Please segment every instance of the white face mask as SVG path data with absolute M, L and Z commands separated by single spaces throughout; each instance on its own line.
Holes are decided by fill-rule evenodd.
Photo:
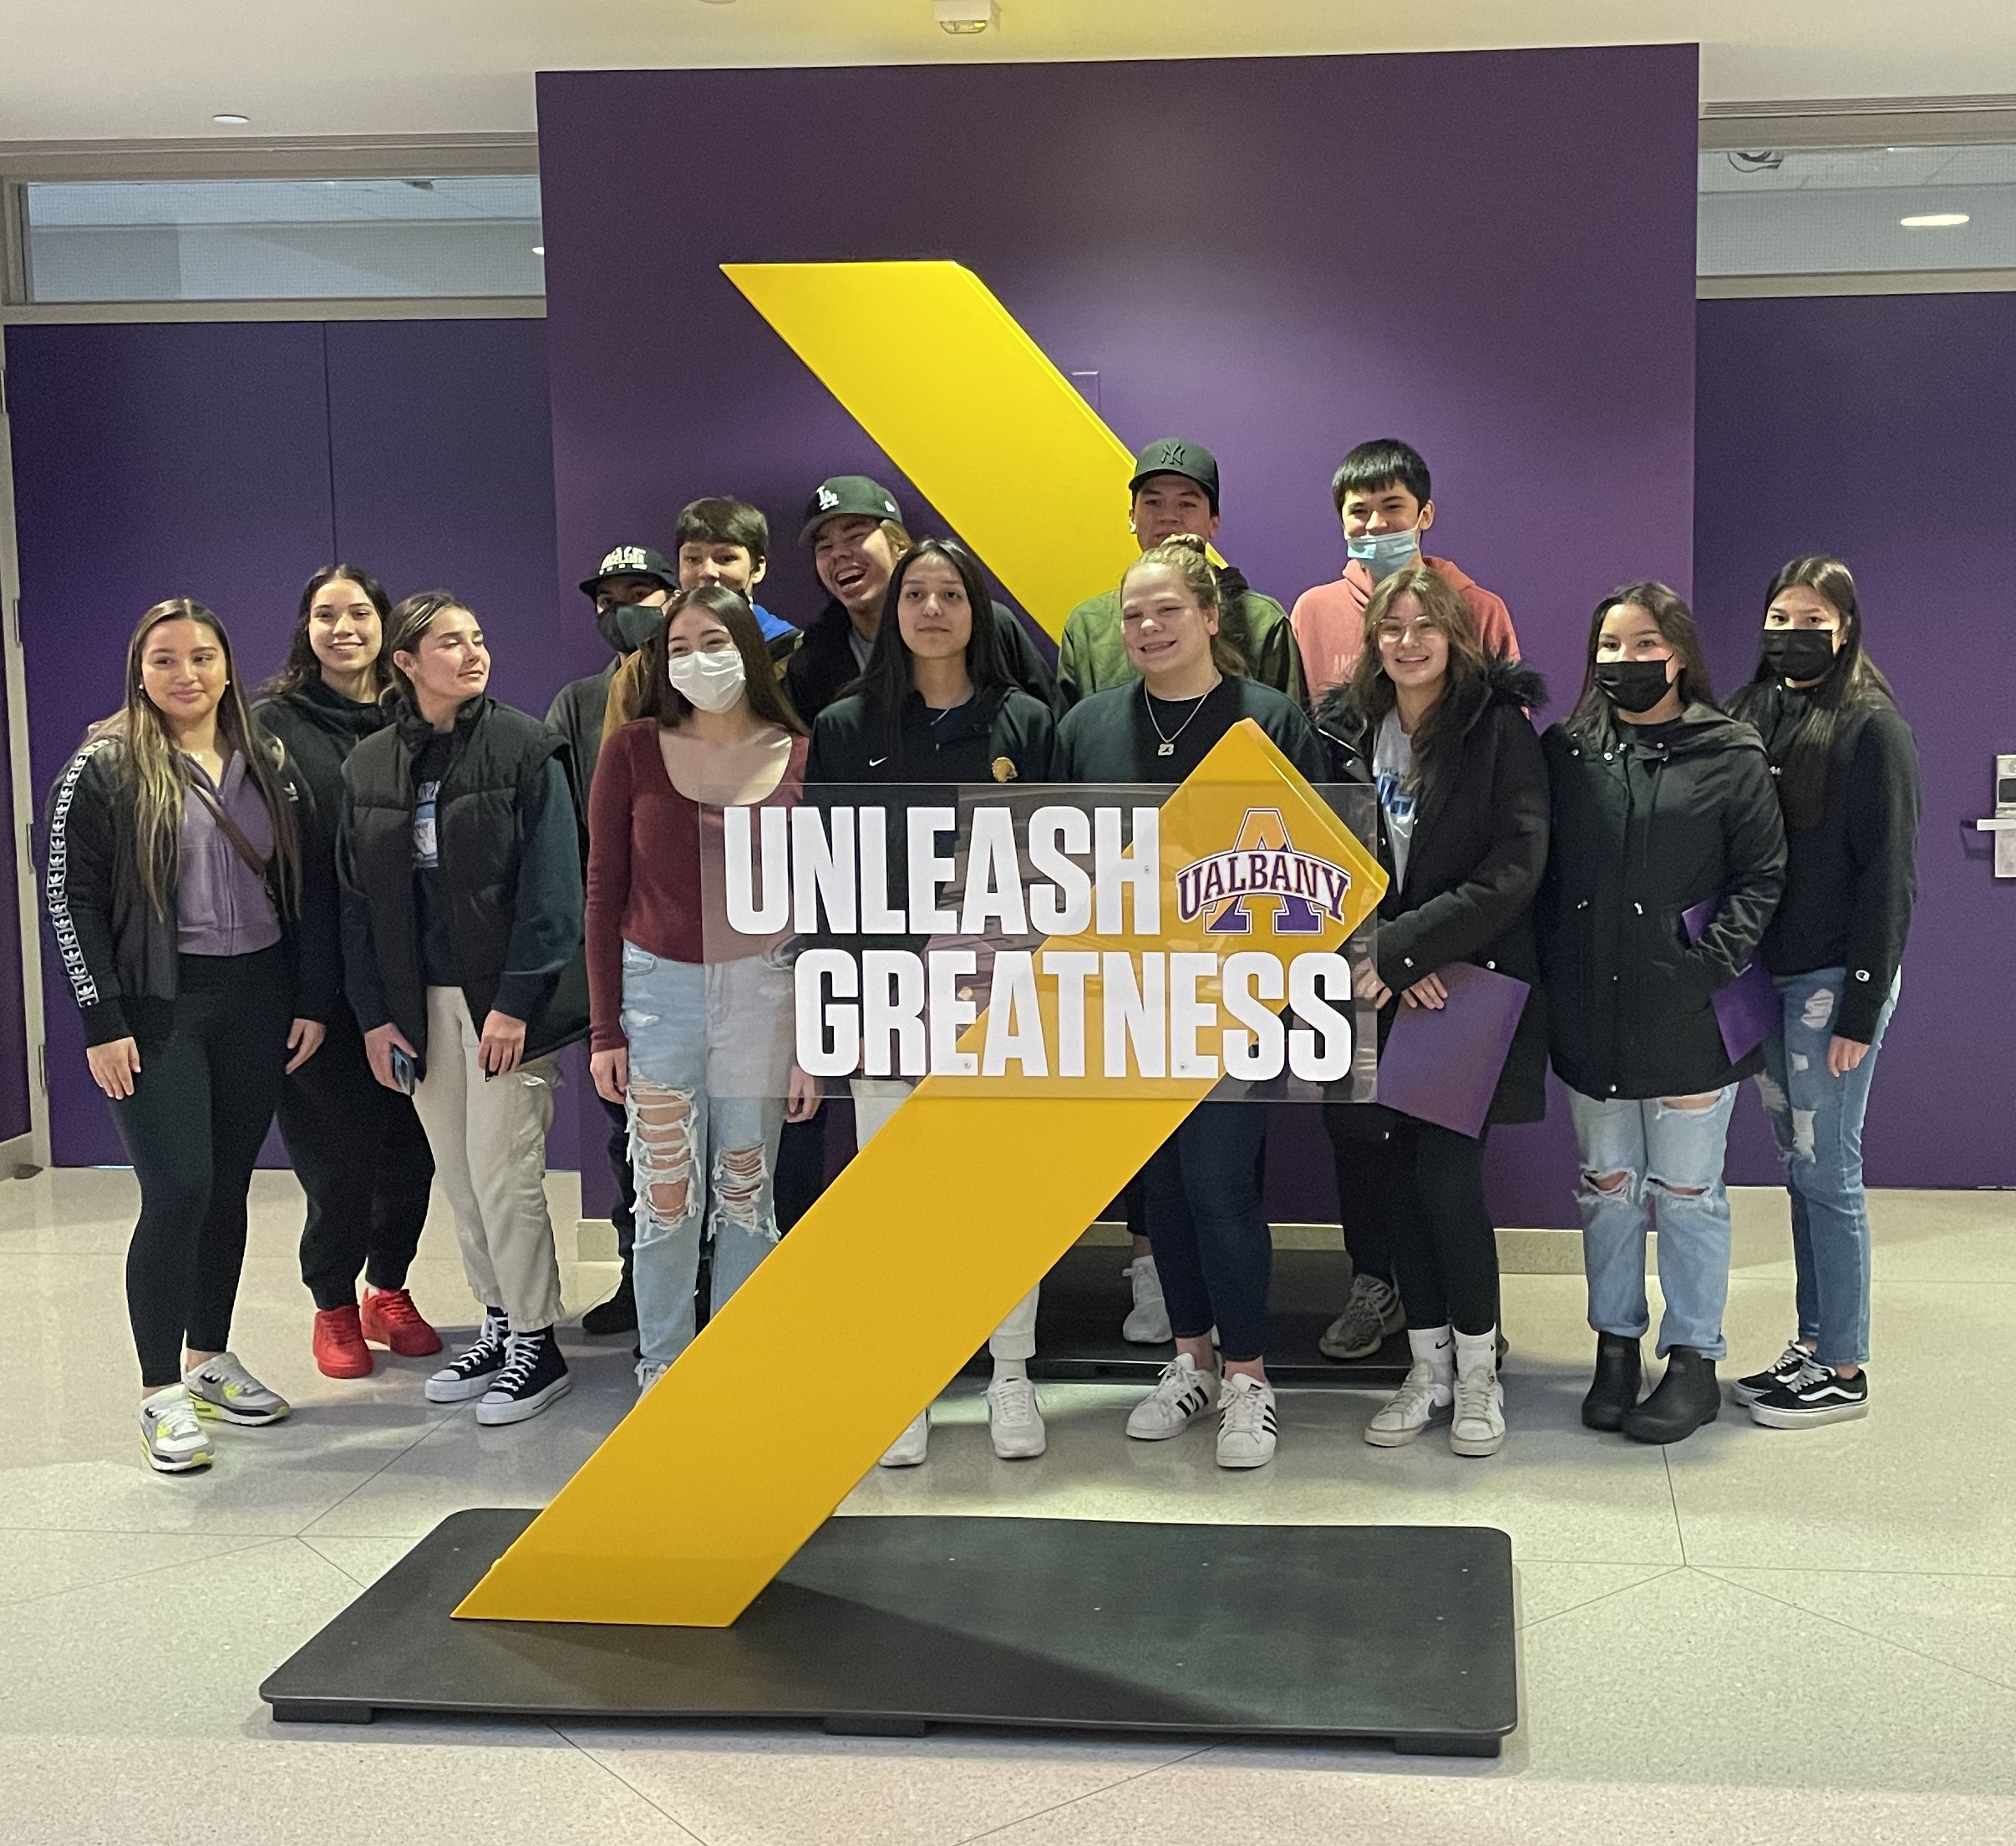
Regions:
M 669 682 L 698 709 L 713 713 L 725 712 L 744 697 L 745 675 L 744 662 L 739 650 L 732 647 L 723 650 L 673 657 L 668 663 Z

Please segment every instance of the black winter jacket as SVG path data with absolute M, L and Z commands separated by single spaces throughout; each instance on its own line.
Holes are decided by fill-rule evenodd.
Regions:
M 1487 1123 L 1538 1121 L 1546 1114 L 1546 1016 L 1531 913 L 1547 860 L 1549 820 L 1546 772 L 1541 744 L 1526 712 L 1545 702 L 1545 686 L 1538 675 L 1513 659 L 1493 658 L 1482 674 L 1453 688 L 1438 722 L 1451 725 L 1443 748 L 1423 768 L 1404 880 L 1391 884 L 1379 907 L 1374 948 L 1379 974 L 1395 997 L 1381 1012 L 1382 1043 L 1407 986 L 1451 962 L 1468 961 L 1526 981 L 1531 991 L 1487 1113 Z M 1318 712 L 1318 728 L 1330 754 L 1332 780 L 1369 784 L 1375 734 L 1343 685 L 1328 692 Z M 1379 856 L 1391 877 L 1394 861 L 1382 815 L 1379 832 Z
M 1722 1088 L 1761 1068 L 1760 1049 L 1733 1065 L 1724 1046 L 1711 997 L 1747 966 L 1780 899 L 1785 860 L 1784 828 L 1765 749 L 1754 729 L 1712 707 L 1695 702 L 1649 741 L 1638 727 L 1616 722 L 1608 710 L 1552 726 L 1544 736 L 1552 819 L 1549 865 L 1537 915 L 1554 1069 L 1570 1087 L 1597 1100 L 1696 1095 Z M 1682 920 L 1684 911 L 1712 899 L 1718 907 L 1702 941 L 1692 943 Z
M 172 905 L 165 916 L 149 905 L 140 887 L 132 826 L 133 804 L 120 768 L 124 744 L 114 736 L 89 741 L 69 760 L 52 791 L 45 815 L 45 900 L 63 971 L 82 1017 L 87 1045 L 101 1045 L 129 1037 L 155 1043 L 169 1035 L 179 989 L 179 925 Z M 282 760 L 280 776 L 293 806 L 302 852 L 300 907 L 297 916 L 282 902 L 277 865 L 268 870 L 268 890 L 277 911 L 294 988 L 293 1016 L 327 1023 L 341 991 L 337 895 L 332 859 L 312 843 L 326 834 L 307 779 Z
M 851 644 L 851 621 L 843 604 L 831 599 L 804 632 L 804 638 L 785 665 L 783 683 L 794 710 L 809 727 L 861 674 Z M 1022 621 L 998 601 L 991 606 L 1003 642 L 1003 657 L 1009 676 L 1021 689 L 1055 713 L 1061 708 L 1054 673 L 1035 647 Z
M 1915 852 L 1920 815 L 1920 769 L 1912 730 L 1894 706 L 1886 701 L 1858 705 L 1841 713 L 1827 763 L 1821 810 L 1815 825 L 1788 828 L 1785 895 L 1762 940 L 1763 959 L 1775 976 L 1790 976 L 1838 967 L 1846 974 L 1833 1032 L 1865 1045 L 1870 1042 L 1901 963 L 1916 895 Z M 1745 685 L 1731 701 L 1731 710 L 1760 730 L 1777 775 L 1812 707 L 1805 694 L 1772 682 Z
M 540 1057 L 587 1035 L 588 1009 L 582 936 L 581 833 L 564 774 L 566 743 L 536 718 L 482 697 L 459 713 L 435 806 L 440 890 L 454 962 L 471 1018 L 479 1027 L 510 986 L 510 1012 L 526 1022 L 525 1058 Z M 414 758 L 431 733 L 427 723 L 402 702 L 392 725 L 357 746 L 344 765 L 346 804 L 338 851 L 352 1002 L 367 1029 L 386 1018 L 424 1056 L 428 1008 L 414 862 Z M 536 978 L 511 966 L 514 949 L 555 971 Z M 556 859 L 544 849 L 561 827 Z

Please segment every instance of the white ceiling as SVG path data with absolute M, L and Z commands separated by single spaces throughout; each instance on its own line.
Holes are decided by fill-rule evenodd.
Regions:
M 1345 0 L 1001 0 L 1002 28 L 970 39 L 949 38 L 933 24 L 928 0 L 0 0 L 0 140 L 214 136 L 216 112 L 248 114 L 247 137 L 526 131 L 535 126 L 532 73 L 544 69 L 1222 56 L 1692 41 L 1702 43 L 1704 101 L 2016 94 L 2016 8 L 1998 0 L 1419 0 L 1410 8 L 1379 8 Z

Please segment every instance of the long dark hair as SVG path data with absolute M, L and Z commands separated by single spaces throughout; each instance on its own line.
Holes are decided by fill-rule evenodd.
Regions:
M 172 915 L 178 884 L 183 812 L 190 777 L 180 748 L 164 716 L 144 690 L 143 666 L 147 640 L 157 626 L 186 619 L 209 631 L 222 654 L 226 682 L 216 711 L 216 730 L 226 753 L 236 749 L 271 817 L 277 883 L 282 910 L 297 912 L 300 897 L 300 849 L 292 801 L 282 779 L 280 747 L 251 717 L 240 686 L 229 636 L 217 615 L 194 599 L 178 597 L 160 601 L 144 612 L 129 640 L 122 710 L 91 728 L 90 737 L 113 735 L 121 739 L 121 771 L 133 814 L 134 871 L 141 892 L 159 916 Z
M 1841 620 L 1841 639 L 1831 666 L 1819 681 L 1805 691 L 1808 712 L 1794 733 L 1778 770 L 1778 789 L 1787 825 L 1802 830 L 1817 824 L 1823 814 L 1827 773 L 1846 714 L 1859 707 L 1896 703 L 1893 688 L 1866 650 L 1859 600 L 1851 572 L 1843 560 L 1815 553 L 1793 558 L 1775 574 L 1766 594 L 1765 611 L 1785 590 L 1797 586 L 1812 588 L 1834 608 Z M 1762 704 L 1762 693 L 1750 691 L 1773 684 L 1778 677 L 1761 653 L 1754 672 L 1731 704 L 1739 716 L 1747 716 Z
M 261 697 L 278 697 L 295 692 L 321 677 L 322 663 L 314 654 L 309 636 L 309 616 L 317 595 L 330 583 L 343 580 L 355 584 L 373 605 L 381 621 L 381 647 L 373 665 L 373 696 L 380 696 L 393 682 L 389 624 L 393 605 L 380 580 L 357 565 L 340 562 L 319 568 L 308 580 L 301 594 L 296 625 L 287 657 L 280 671 L 260 688 Z
M 642 651 L 642 688 L 637 716 L 653 718 L 663 727 L 677 728 L 693 713 L 693 705 L 669 682 L 669 626 L 687 608 L 698 608 L 716 617 L 727 630 L 743 661 L 746 702 L 758 717 L 793 735 L 804 736 L 807 731 L 779 684 L 760 626 L 747 599 L 739 591 L 721 584 L 708 584 L 678 592 L 663 606 L 663 618 Z
M 1373 732 L 1395 707 L 1398 693 L 1381 658 L 1377 631 L 1399 596 L 1410 593 L 1416 597 L 1425 620 L 1445 636 L 1449 649 L 1444 689 L 1412 735 L 1411 745 L 1419 771 L 1424 772 L 1439 751 L 1458 687 L 1484 672 L 1486 658 L 1474 618 L 1462 595 L 1439 573 L 1427 565 L 1415 565 L 1387 576 L 1373 592 L 1364 612 L 1362 648 L 1350 683 L 1350 697 Z
M 971 611 L 971 633 L 964 651 L 966 672 L 977 693 L 1014 685 L 993 613 L 992 594 L 972 555 L 953 539 L 927 537 L 906 551 L 895 565 L 885 596 L 880 625 L 866 669 L 845 691 L 863 695 L 871 707 L 893 726 L 913 683 L 911 649 L 901 636 L 898 611 L 902 586 L 910 571 L 925 558 L 937 558 L 951 565 L 962 582 Z
M 1622 586 L 1599 601 L 1592 616 L 1587 647 L 1585 677 L 1581 694 L 1568 722 L 1572 724 L 1587 724 L 1604 731 L 1615 728 L 1611 702 L 1594 679 L 1597 650 L 1605 617 L 1613 610 L 1626 604 L 1646 609 L 1659 632 L 1683 664 L 1677 685 L 1682 707 L 1696 703 L 1714 707 L 1715 701 L 1700 633 L 1690 608 L 1675 591 L 1660 582 L 1648 581 Z

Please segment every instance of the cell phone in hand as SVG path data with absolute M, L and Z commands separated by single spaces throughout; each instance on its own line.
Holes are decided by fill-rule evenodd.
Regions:
M 401 1047 L 395 1045 L 390 1050 L 390 1060 L 394 1084 L 402 1093 L 410 1096 L 414 1093 L 419 1073 L 414 1059 Z

